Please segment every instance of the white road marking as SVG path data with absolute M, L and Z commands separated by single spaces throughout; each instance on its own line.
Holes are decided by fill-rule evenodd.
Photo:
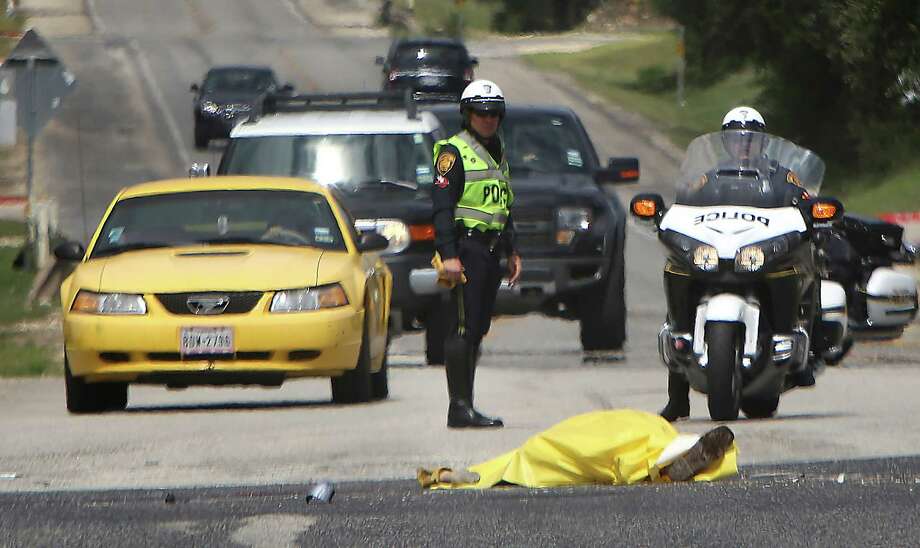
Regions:
M 106 33 L 106 27 L 103 21 L 99 15 L 95 5 L 95 0 L 86 0 L 86 5 L 88 14 L 97 33 L 102 34 Z
M 269 514 L 250 517 L 243 521 L 243 525 L 233 533 L 232 540 L 235 543 L 256 548 L 277 548 L 291 546 L 297 546 L 297 537 L 314 525 L 317 521 L 316 517 L 294 514 Z
M 161 113 L 162 117 L 166 124 L 176 150 L 181 160 L 183 166 L 189 166 L 191 161 L 181 134 L 177 124 L 168 107 L 164 95 L 155 78 L 147 57 L 141 49 L 137 41 L 132 39 L 129 43 L 132 50 L 138 60 L 141 75 L 151 92 L 157 107 Z
M 308 24 L 309 22 L 304 15 L 298 8 L 295 3 L 296 0 L 282 0 L 282 2 L 288 9 L 300 22 L 304 24 Z

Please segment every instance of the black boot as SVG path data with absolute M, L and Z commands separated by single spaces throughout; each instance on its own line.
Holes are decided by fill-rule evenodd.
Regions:
M 690 386 L 687 380 L 682 376 L 673 372 L 669 372 L 668 383 L 668 390 L 669 400 L 667 404 L 660 414 L 664 419 L 670 422 L 688 418 L 690 413 L 689 394 Z
M 483 416 L 474 409 L 472 403 L 472 387 L 473 375 L 471 371 L 473 364 L 470 345 L 462 337 L 454 335 L 445 343 L 446 372 L 450 401 L 447 424 L 450 428 L 466 428 L 499 427 L 503 426 L 501 420 Z
M 475 375 L 479 360 L 481 356 L 481 344 L 471 345 L 469 359 L 469 402 L 472 407 L 474 404 L 474 397 Z M 501 418 L 484 415 L 480 413 L 473 406 L 473 412 L 483 421 L 491 422 L 491 426 L 500 427 L 504 426 Z

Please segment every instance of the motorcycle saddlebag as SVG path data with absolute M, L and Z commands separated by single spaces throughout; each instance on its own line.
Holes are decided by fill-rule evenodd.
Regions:
M 868 325 L 872 327 L 886 328 L 903 326 L 911 322 L 917 314 L 918 304 L 917 282 L 913 276 L 890 268 L 880 267 L 873 271 L 864 290 L 860 287 L 860 291 L 865 293 Z

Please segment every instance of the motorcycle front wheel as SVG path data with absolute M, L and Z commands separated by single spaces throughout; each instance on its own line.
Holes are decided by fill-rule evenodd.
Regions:
M 738 418 L 740 409 L 742 381 L 740 371 L 743 340 L 743 326 L 737 323 L 721 322 L 711 322 L 706 325 L 705 338 L 707 345 L 708 360 L 707 369 L 708 407 L 711 419 L 717 421 L 732 421 Z

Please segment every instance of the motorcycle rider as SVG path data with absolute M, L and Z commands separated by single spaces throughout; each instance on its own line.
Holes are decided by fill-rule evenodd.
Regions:
M 776 161 L 767 157 L 764 150 L 766 125 L 763 116 L 755 109 L 744 105 L 732 109 L 724 116 L 722 124 L 722 142 L 726 152 L 733 160 L 731 167 L 746 166 L 763 169 L 768 175 L 771 188 L 764 195 L 765 203 L 755 205 L 761 207 L 774 207 L 793 206 L 810 197 L 795 172 L 781 165 Z M 671 422 L 689 417 L 690 410 L 689 399 L 690 383 L 680 374 L 669 370 L 668 385 L 668 402 L 659 415 Z M 701 176 L 699 180 L 688 186 L 683 195 L 679 194 L 677 200 L 682 203 L 709 204 L 720 203 L 724 186 L 718 183 L 718 169 L 714 169 Z M 806 387 L 815 385 L 813 365 L 808 359 L 806 364 L 792 374 L 792 380 L 796 386 Z M 812 334 L 813 340 L 818 340 L 814 333 L 820 322 L 816 321 Z

